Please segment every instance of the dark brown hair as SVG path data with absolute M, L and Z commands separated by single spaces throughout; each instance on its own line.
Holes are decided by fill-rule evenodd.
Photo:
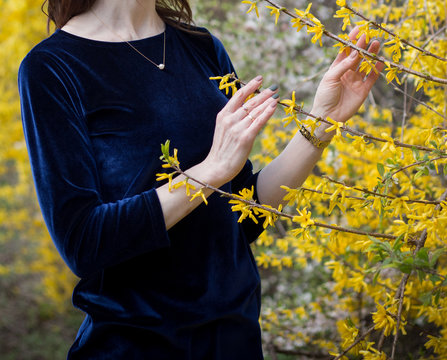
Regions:
M 87 11 L 92 7 L 96 0 L 45 0 L 42 6 L 42 11 L 48 16 L 48 23 L 47 28 L 49 31 L 50 23 L 54 22 L 56 28 L 61 28 L 73 17 Z M 199 32 L 188 29 L 190 25 L 194 24 L 192 17 L 192 12 L 188 0 L 156 0 L 156 10 L 159 16 L 166 22 L 183 30 L 195 33 Z M 47 3 L 47 12 L 45 12 L 45 6 Z

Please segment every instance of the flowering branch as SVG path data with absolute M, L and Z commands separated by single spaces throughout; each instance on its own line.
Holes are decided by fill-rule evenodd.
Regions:
M 367 331 L 360 336 L 349 346 L 341 353 L 334 358 L 333 360 L 338 360 L 342 358 L 353 348 L 363 340 L 372 332 L 373 332 L 375 325 L 372 325 Z
M 273 208 L 267 205 L 258 204 L 256 201 L 247 199 L 237 195 L 229 193 L 190 176 L 181 169 L 176 156 L 177 152 L 174 148 L 174 157 L 172 157 L 168 154 L 169 148 L 169 141 L 167 141 L 165 145 L 162 145 L 163 153 L 161 159 L 165 162 L 164 167 L 170 167 L 175 170 L 174 174 L 180 174 L 185 175 L 186 179 L 191 180 L 199 184 L 204 188 L 206 188 L 218 193 L 222 196 L 231 199 L 249 206 L 249 208 L 256 208 L 275 215 L 279 217 L 289 218 L 287 219 L 295 220 L 297 216 L 282 212 L 278 209 Z M 368 232 L 351 229 L 335 225 L 330 225 L 310 220 L 306 226 L 312 226 L 320 227 L 332 230 L 366 236 L 394 240 L 398 237 L 392 235 L 372 232 Z M 166 179 L 171 175 L 170 179 L 172 180 L 172 174 L 165 174 L 163 177 L 162 174 L 157 174 L 158 178 L 157 180 L 162 180 Z M 192 196 L 193 198 L 197 197 L 197 193 L 203 194 L 202 190 L 200 190 Z M 184 181 L 178 184 L 186 185 L 188 181 Z M 299 216 L 305 217 L 308 213 L 304 210 L 303 211 L 304 215 Z M 175 183 L 174 187 L 179 187 L 179 185 Z M 205 203 L 206 198 L 202 197 Z
M 284 104 L 284 100 L 278 103 L 285 108 L 290 108 L 296 112 L 312 118 L 317 122 L 325 123 L 329 125 L 333 125 L 333 122 L 324 119 L 304 110 L 300 105 L 292 104 L 293 105 Z M 339 127 L 340 131 L 343 131 L 351 134 L 357 136 L 374 141 L 386 143 L 390 142 L 390 139 L 387 139 L 371 135 L 351 128 L 345 125 Z M 411 149 L 416 149 L 427 152 L 439 152 L 443 155 L 447 155 L 445 152 L 441 152 L 437 149 L 421 145 L 409 144 L 399 141 L 393 139 L 393 146 Z M 236 78 L 235 74 L 229 74 L 217 78 L 227 80 L 231 79 L 235 82 L 239 83 L 242 85 L 246 85 L 246 83 Z M 259 93 L 258 89 L 255 93 Z M 221 87 L 226 85 L 220 85 Z
M 444 62 L 447 62 L 447 59 L 439 56 L 413 44 L 406 40 L 401 38 L 397 35 L 383 26 L 383 24 L 381 25 L 374 21 L 369 19 L 361 13 L 357 11 L 345 3 L 343 6 L 344 7 L 349 10 L 354 14 L 358 16 L 372 25 L 377 28 L 385 32 L 395 38 L 397 38 L 403 43 L 408 46 L 413 48 L 421 52 L 425 55 L 433 57 Z
M 444 119 L 447 120 L 447 116 L 444 115 L 434 109 L 430 106 L 424 102 L 406 93 L 398 87 L 392 83 L 389 84 L 393 87 L 393 90 L 397 91 L 403 94 L 410 99 L 425 107 L 439 116 Z M 384 78 L 387 78 L 385 77 L 387 76 L 382 73 L 379 74 Z
M 374 195 L 375 196 L 389 199 L 393 200 L 398 198 L 391 195 L 382 194 L 364 189 L 353 187 L 348 187 L 340 182 L 332 181 L 332 182 L 340 184 L 345 186 L 349 189 L 360 191 L 366 194 Z M 437 201 L 424 200 L 410 199 L 403 199 L 404 202 L 409 203 L 418 203 L 430 205 L 436 205 L 440 203 Z M 312 189 L 304 187 L 301 187 L 302 190 L 329 196 L 333 196 L 333 193 L 324 192 L 319 190 Z M 353 195 L 348 195 L 343 198 L 355 200 L 364 201 L 369 200 L 362 197 L 352 196 Z M 336 194 L 337 197 L 344 197 L 340 194 Z M 323 178 L 331 179 L 329 177 L 323 176 Z
M 330 38 L 337 41 L 345 46 L 350 48 L 356 50 L 363 55 L 373 60 L 382 62 L 387 64 L 389 68 L 395 68 L 397 71 L 404 72 L 417 76 L 426 80 L 442 84 L 447 84 L 447 79 L 440 78 L 425 74 L 406 67 L 402 65 L 389 60 L 382 56 L 377 55 L 359 47 L 348 40 L 346 40 L 330 32 L 323 27 L 321 29 L 321 33 Z M 303 17 L 296 15 L 292 13 L 287 9 L 278 5 L 270 0 L 264 0 L 280 11 L 295 19 L 299 19 L 301 23 L 311 28 L 316 27 L 316 25 L 311 21 Z
M 382 184 L 386 182 L 387 179 L 391 178 L 398 173 L 412 167 L 423 164 L 433 162 L 438 160 L 447 158 L 447 156 L 440 156 L 432 159 L 428 159 L 415 162 L 400 168 L 390 174 L 382 180 Z

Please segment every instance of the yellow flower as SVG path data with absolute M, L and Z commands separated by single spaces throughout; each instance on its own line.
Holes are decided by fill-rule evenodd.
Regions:
M 385 69 L 386 73 L 387 71 L 386 75 L 387 83 L 389 83 L 393 81 L 394 79 L 400 85 L 402 84 L 397 76 L 397 72 L 398 73 L 402 72 L 397 69 L 399 68 L 393 67 L 392 67 L 390 63 L 386 61 L 385 60 L 385 64 L 388 66 Z
M 284 126 L 287 126 L 293 120 L 297 121 L 296 108 L 295 110 L 296 105 L 295 92 L 294 90 L 292 93 L 292 99 L 285 99 L 280 101 L 280 103 L 285 105 L 288 106 L 284 108 L 285 113 L 290 116 L 288 116 L 283 119 L 284 123 Z
M 325 28 L 317 19 L 313 19 L 318 21 L 318 23 L 313 26 L 308 26 L 307 32 L 310 33 L 314 33 L 314 35 L 311 40 L 312 43 L 316 43 L 319 39 L 319 43 L 321 47 L 322 45 L 322 36 L 324 32 Z
M 276 7 L 270 6 L 266 6 L 266 8 L 271 9 L 270 15 L 272 16 L 275 15 L 275 24 L 276 26 L 281 12 L 281 9 Z
M 307 8 L 304 12 L 296 8 L 294 10 L 298 17 L 292 19 L 291 21 L 293 25 L 292 26 L 296 28 L 297 28 L 297 32 L 299 32 L 305 24 L 302 20 L 310 16 L 314 16 L 309 13 L 312 3 L 309 3 L 309 4 Z
M 382 138 L 383 138 L 388 141 L 382 146 L 381 152 L 383 152 L 387 150 L 388 148 L 392 153 L 396 153 L 396 148 L 394 142 L 394 141 L 387 133 L 383 132 L 384 133 L 381 133 Z
M 200 196 L 205 204 L 208 205 L 208 202 L 204 193 L 203 194 L 203 189 L 200 189 L 200 190 L 194 193 L 191 198 L 190 201 L 192 201 L 196 198 Z
M 173 175 L 177 174 L 174 172 L 169 174 L 165 173 L 157 173 L 156 176 L 157 176 L 156 181 L 162 181 L 166 179 L 168 179 L 168 187 L 170 192 L 172 188 Z
M 343 122 L 338 122 L 334 120 L 329 117 L 327 117 L 326 120 L 331 123 L 334 124 L 324 131 L 328 133 L 334 130 L 336 131 L 336 135 L 339 136 L 341 136 L 341 129 L 343 128 L 344 124 Z
M 343 24 L 342 31 L 345 31 L 346 27 L 351 25 L 351 16 L 353 16 L 353 12 L 350 10 L 344 7 L 343 7 L 339 10 L 337 10 L 335 16 L 334 14 L 334 18 L 342 18 L 343 20 Z
M 295 11 L 297 15 L 303 18 L 306 18 L 311 17 L 314 15 L 310 14 L 310 10 L 312 5 L 312 3 L 309 3 L 305 11 L 304 12 L 300 10 L 295 8 Z
M 401 56 L 401 49 L 404 49 L 404 47 L 399 37 L 397 36 L 396 35 L 393 39 L 385 43 L 384 45 L 390 45 L 389 49 L 392 51 L 392 57 L 393 61 L 397 63 L 400 60 Z
M 232 91 L 232 95 L 234 95 L 237 91 L 238 90 L 236 85 L 239 81 L 240 80 L 236 79 L 231 82 L 227 82 L 232 78 L 233 78 L 234 74 L 227 74 L 223 76 L 219 76 L 209 77 L 210 80 L 220 80 L 219 87 L 220 90 L 225 90 L 225 94 L 228 95 L 230 88 Z
M 363 72 L 367 75 L 369 75 L 370 72 L 373 71 L 376 73 L 378 73 L 377 68 L 376 70 L 375 64 L 372 63 L 371 60 L 366 57 L 364 57 L 362 56 L 363 59 L 361 64 L 359 68 L 359 72 Z
M 299 216 L 294 216 L 292 220 L 294 222 L 300 223 L 301 227 L 304 228 L 305 228 L 314 224 L 314 222 L 311 218 L 311 212 L 308 212 L 306 208 L 304 208 L 302 212 L 299 210 L 297 210 L 299 214 Z
M 340 47 L 339 52 L 340 53 L 342 53 L 344 50 L 346 53 L 346 55 L 350 55 L 349 54 L 351 50 L 350 47 L 346 45 L 341 42 L 337 42 L 333 47 Z M 351 40 L 347 34 L 340 34 L 339 37 L 344 40 L 349 41 Z
M 234 204 L 231 209 L 235 212 L 239 211 L 241 214 L 237 222 L 242 222 L 245 218 L 250 217 L 257 225 L 258 221 L 257 218 L 254 216 L 253 211 L 258 215 L 258 209 L 254 208 L 250 205 L 242 201 L 235 199 L 229 201 L 230 204 Z M 244 200 L 253 201 L 254 189 L 254 185 L 249 189 L 245 188 L 239 191 L 239 195 L 234 194 L 232 195 Z
M 377 305 L 377 311 L 372 313 L 373 317 L 373 321 L 376 325 L 375 324 L 375 329 L 379 330 L 382 329 L 384 330 L 384 335 L 386 336 L 390 335 L 393 330 L 395 326 L 395 320 L 389 315 L 388 314 L 386 310 L 382 305 L 378 304 Z
M 255 10 L 257 16 L 259 19 L 259 12 L 257 6 L 257 1 L 253 1 L 243 0 L 242 3 L 251 5 L 250 6 L 250 7 L 246 13 L 248 14 L 249 13 L 253 10 Z
M 377 350 L 373 348 L 372 348 L 368 350 L 361 350 L 359 353 L 364 356 L 363 357 L 364 360 L 387 360 L 387 357 L 385 353 Z

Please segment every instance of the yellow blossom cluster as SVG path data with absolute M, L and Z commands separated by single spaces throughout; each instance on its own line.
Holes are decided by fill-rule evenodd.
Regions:
M 36 278 L 37 289 L 33 288 L 33 292 L 24 294 L 19 286 L 11 293 L 34 302 L 50 304 L 54 312 L 63 311 L 70 305 L 70 296 L 76 279 L 63 263 L 52 242 L 43 222 L 35 194 L 21 122 L 19 97 L 16 84 L 19 64 L 30 48 L 46 36 L 46 26 L 40 11 L 41 1 L 35 0 L 2 1 L 2 13 L 0 19 L 0 55 L 2 62 L 0 69 L 0 122 L 2 130 L 0 136 L 0 245 L 2 249 L 2 263 L 0 267 L 0 278 L 13 279 L 15 283 L 24 283 Z
M 445 2 L 438 0 L 410 0 L 398 5 L 394 2 L 352 1 L 338 0 L 334 16 L 341 21 L 342 31 L 347 31 L 349 26 L 358 25 L 367 39 L 379 39 L 383 44 L 381 55 L 386 59 L 383 80 L 379 80 L 378 87 L 400 90 L 395 97 L 368 102 L 346 125 L 324 118 L 337 133 L 312 175 L 297 189 L 284 188 L 286 206 L 279 217 L 283 231 L 269 230 L 256 241 L 256 259 L 261 268 L 286 271 L 286 267 L 278 265 L 284 257 L 290 257 L 294 269 L 313 269 L 331 277 L 316 301 L 320 304 L 331 304 L 317 309 L 304 302 L 289 301 L 290 307 L 305 306 L 308 319 L 322 316 L 337 329 L 340 340 L 333 348 L 315 345 L 319 342 L 308 337 L 305 346 L 301 335 L 292 340 L 293 331 L 284 334 L 284 341 L 299 349 L 313 344 L 340 359 L 355 355 L 365 359 L 383 360 L 391 356 L 394 336 L 399 342 L 403 334 L 417 333 L 417 342 L 420 346 L 420 359 L 447 358 L 447 230 L 447 205 L 446 198 L 447 176 L 447 87 L 442 83 L 447 77 L 447 39 L 445 30 L 446 14 Z M 292 98 L 281 100 L 285 115 L 271 120 L 259 138 L 260 149 L 252 158 L 262 167 L 276 157 L 302 124 L 313 130 L 319 125 L 297 105 L 296 93 L 291 90 Z M 279 17 L 289 16 L 292 28 L 299 30 L 306 26 L 314 35 L 312 42 L 321 42 L 322 37 L 332 35 L 311 12 L 311 3 L 293 12 L 266 0 L 267 7 L 277 23 Z M 278 336 L 289 320 L 282 321 L 277 311 L 271 309 L 263 314 L 264 330 Z M 349 53 L 351 45 L 345 32 L 332 38 L 341 51 Z M 362 70 L 367 74 L 372 70 L 377 59 L 363 54 Z M 306 324 L 294 322 L 296 334 L 306 333 Z M 269 321 L 272 313 L 278 314 L 276 322 Z M 358 338 L 358 344 L 345 351 Z

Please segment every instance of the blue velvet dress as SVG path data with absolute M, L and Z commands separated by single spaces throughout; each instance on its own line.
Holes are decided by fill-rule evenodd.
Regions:
M 182 168 L 186 169 L 202 161 L 211 147 L 216 116 L 228 99 L 208 77 L 235 71 L 221 42 L 202 28 L 198 28 L 204 35 L 191 35 L 166 23 L 166 68 L 162 72 L 123 42 L 115 43 L 91 40 L 58 30 L 31 50 L 20 65 L 19 78 L 23 126 L 40 207 L 52 238 L 63 259 L 80 280 L 73 293 L 73 304 L 87 314 L 68 355 L 68 359 L 188 359 L 192 360 L 209 359 L 233 360 L 262 359 L 261 336 L 258 320 L 260 309 L 260 277 L 249 245 L 263 229 L 249 222 L 237 223 L 238 214 L 232 212 L 227 200 L 214 193 L 209 198 L 209 205 L 202 204 L 167 232 L 155 188 L 159 186 L 155 174 L 162 171 L 160 144 L 170 139 L 172 148 L 177 147 Z M 131 42 L 142 52 L 157 63 L 162 63 L 163 34 Z M 222 190 L 235 192 L 256 184 L 257 174 L 253 174 L 251 164 L 248 160 L 243 170 Z

